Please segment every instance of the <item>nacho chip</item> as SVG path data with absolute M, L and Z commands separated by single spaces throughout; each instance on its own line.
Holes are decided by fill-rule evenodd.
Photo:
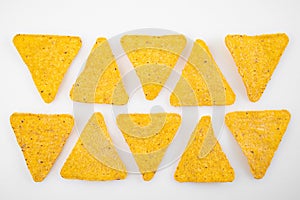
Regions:
M 14 37 L 13 42 L 18 51 L 29 70 L 32 76 L 34 82 L 41 96 L 46 103 L 49 103 L 53 101 L 56 95 L 60 85 L 71 63 L 77 54 L 81 46 L 81 40 L 79 37 L 47 35 L 35 35 L 19 34 Z
M 221 72 L 214 60 L 207 46 L 204 41 L 198 39 L 194 44 L 193 48 L 187 63 L 182 72 L 182 75 L 170 97 L 170 104 L 174 106 L 201 106 L 224 105 L 232 105 L 235 101 L 235 95 L 233 91 L 224 77 Z
M 105 38 L 98 38 L 89 56 L 84 69 L 80 75 L 77 79 L 71 90 L 70 95 L 71 99 L 78 102 L 91 103 L 108 104 L 125 105 L 128 101 L 128 96 L 124 87 L 118 66 L 115 59 L 108 42 Z
M 182 35 L 149 36 L 145 35 L 126 35 L 121 38 L 121 43 L 124 50 L 136 71 L 142 85 L 145 96 L 147 100 L 152 100 L 156 98 L 160 92 L 163 86 L 167 80 L 178 60 L 178 59 L 186 44 L 186 38 Z
M 234 137 L 240 146 L 245 156 L 247 157 L 253 176 L 257 179 L 263 178 L 268 168 L 283 136 L 287 128 L 288 124 L 290 120 L 290 113 L 286 110 L 270 110 L 266 111 L 250 111 L 236 112 L 228 113 L 225 118 L 225 122 Z
M 140 171 L 142 174 L 145 181 L 151 180 L 155 174 L 162 159 L 169 145 L 173 139 L 180 125 L 181 121 L 180 115 L 171 113 L 158 113 L 156 114 L 122 114 L 117 116 L 117 124 L 119 128 L 122 132 L 125 139 L 128 144 L 138 166 Z
M 225 39 L 226 45 L 232 55 L 243 81 L 246 88 L 248 97 L 250 101 L 254 102 L 258 101 L 261 97 L 284 51 L 289 41 L 288 35 L 284 34 L 267 34 L 263 35 L 256 36 L 236 35 L 228 35 Z
M 177 167 L 174 177 L 178 182 L 230 182 L 234 180 L 234 171 L 216 138 L 215 138 L 211 123 L 211 118 L 207 116 L 202 117 L 194 131 Z M 199 152 L 203 151 L 205 148 L 208 153 L 202 156 L 199 155 Z
M 126 168 L 119 156 L 113 144 L 106 127 L 104 119 L 101 113 L 94 113 L 85 127 L 81 135 L 72 151 L 64 165 L 61 171 L 61 177 L 68 179 L 76 179 L 94 181 L 99 181 L 116 180 L 125 179 L 127 175 Z
M 90 53 L 91 54 L 95 49 L 101 45 L 101 43 L 105 42 L 107 39 L 102 37 L 98 37 L 100 38 L 97 38 L 95 44 L 94 44 Z
M 73 117 L 71 115 L 63 114 L 56 115 L 36 114 L 18 113 L 14 113 L 10 118 L 11 125 L 16 136 L 18 143 L 22 150 L 26 163 L 34 181 L 39 182 L 43 181 L 48 174 L 61 151 L 64 145 L 72 130 L 74 123 Z

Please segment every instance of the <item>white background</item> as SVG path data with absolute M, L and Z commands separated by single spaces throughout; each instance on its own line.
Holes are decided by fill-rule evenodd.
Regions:
M 180 199 L 184 198 L 201 199 L 300 199 L 299 185 L 300 151 L 299 145 L 300 139 L 300 111 L 298 89 L 299 79 L 300 25 L 299 2 L 295 0 L 277 0 L 263 1 L 259 0 L 241 1 L 237 0 L 217 1 L 170 1 L 155 0 L 149 1 L 128 0 L 118 1 L 90 1 L 86 0 L 81 2 L 56 0 L 46 1 L 8 1 L 0 0 L 0 107 L 0 199 L 86 199 Z M 200 38 L 206 41 L 218 65 L 232 87 L 237 96 L 235 104 L 226 108 L 226 112 L 239 110 L 288 109 L 293 115 L 287 131 L 264 178 L 260 180 L 255 180 L 250 173 L 246 159 L 226 127 L 224 128 L 220 138 L 220 143 L 236 173 L 236 177 L 233 183 L 212 183 L 208 184 L 178 183 L 174 180 L 173 176 L 177 163 L 165 169 L 159 171 L 151 182 L 144 182 L 140 176 L 130 174 L 124 181 L 94 182 L 67 180 L 62 179 L 59 174 L 61 168 L 77 139 L 78 133 L 74 130 L 61 154 L 47 178 L 41 183 L 34 183 L 28 171 L 21 152 L 9 123 L 9 116 L 14 112 L 51 113 L 73 113 L 73 104 L 69 97 L 69 91 L 77 76 L 96 38 L 102 36 L 109 38 L 117 34 L 137 28 L 161 28 L 173 30 L 183 34 L 193 39 Z M 70 35 L 77 35 L 82 38 L 83 44 L 81 49 L 65 77 L 55 100 L 52 104 L 45 104 L 41 99 L 34 85 L 29 72 L 13 45 L 12 40 L 13 36 L 19 33 L 36 33 Z M 241 79 L 229 52 L 225 46 L 224 41 L 225 35 L 234 33 L 250 35 L 283 32 L 288 34 L 290 42 L 279 64 L 260 101 L 256 103 L 249 102 Z

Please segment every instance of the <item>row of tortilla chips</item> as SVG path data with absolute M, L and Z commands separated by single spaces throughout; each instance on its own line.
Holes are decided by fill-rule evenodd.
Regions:
M 73 128 L 74 122 L 72 115 L 62 114 L 53 115 L 41 114 L 15 113 L 10 118 L 12 128 L 34 181 L 38 182 L 43 181 L 50 171 L 62 149 Z M 126 166 L 122 161 L 106 127 L 104 119 L 101 113 L 94 113 L 86 125 L 72 151 L 61 170 L 61 176 L 67 179 L 74 179 L 100 181 L 125 179 L 127 175 Z M 225 123 L 240 146 L 249 163 L 253 176 L 258 179 L 264 176 L 287 128 L 290 118 L 290 113 L 285 110 L 269 110 L 265 111 L 245 111 L 228 113 L 225 118 Z M 157 171 L 167 149 L 171 143 L 181 124 L 181 116 L 174 113 L 156 113 L 154 114 L 121 114 L 117 116 L 117 124 L 123 135 L 129 147 L 145 181 L 151 180 Z M 192 134 L 175 172 L 174 179 L 180 182 L 229 182 L 234 180 L 234 171 L 216 138 L 215 139 L 210 116 L 203 116 Z
M 33 80 L 40 94 L 45 102 L 49 103 L 53 101 L 66 72 L 81 47 L 81 38 L 72 36 L 36 35 L 19 34 L 14 37 L 13 42 L 32 75 Z M 214 60 L 206 44 L 201 40 L 196 40 L 186 64 L 182 72 L 180 79 L 170 97 L 170 104 L 174 106 L 191 106 L 232 105 L 235 100 L 235 95 Z M 186 38 L 182 35 L 149 36 L 145 35 L 126 35 L 121 38 L 121 44 L 140 80 L 146 99 L 151 100 L 155 99 L 168 79 L 186 45 Z M 267 34 L 257 36 L 235 35 L 228 35 L 225 39 L 226 44 L 235 61 L 246 88 L 250 100 L 254 102 L 259 100 L 279 61 L 289 40 L 287 34 Z M 104 38 L 98 38 L 88 58 L 84 69 L 74 84 L 70 93 L 71 99 L 79 102 L 123 105 L 128 102 L 128 95 L 123 84 L 118 65 L 113 54 L 108 41 Z

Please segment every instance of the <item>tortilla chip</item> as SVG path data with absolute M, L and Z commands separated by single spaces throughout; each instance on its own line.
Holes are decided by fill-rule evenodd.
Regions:
M 203 116 L 200 120 L 191 137 L 188 145 L 185 150 L 177 167 L 174 177 L 178 182 L 230 182 L 234 180 L 234 171 L 216 138 L 215 138 L 211 123 L 211 117 L 207 116 Z M 204 149 L 209 151 L 203 156 L 199 155 Z
M 225 39 L 226 45 L 232 55 L 243 81 L 246 88 L 248 97 L 250 101 L 254 102 L 258 101 L 261 97 L 282 55 L 289 41 L 288 35 L 279 33 L 280 34 L 268 34 L 256 36 L 236 35 L 227 35 Z
M 171 113 L 157 113 L 155 114 L 122 114 L 117 116 L 117 124 L 119 128 L 122 132 L 125 139 L 128 144 L 138 166 L 140 171 L 142 174 L 145 181 L 151 180 L 155 174 L 162 159 L 169 145 L 173 139 L 181 123 L 181 119 L 180 115 Z
M 78 102 L 91 103 L 108 104 L 125 105 L 128 101 L 128 96 L 124 87 L 118 66 L 115 59 L 108 42 L 105 38 L 98 38 L 89 56 L 84 69 L 80 75 L 77 79 L 71 90 L 70 95 L 71 99 Z
M 170 97 L 170 104 L 174 106 L 201 106 L 224 105 L 232 105 L 235 101 L 235 95 L 233 91 L 215 62 L 207 46 L 204 41 L 198 39 L 194 44 L 193 48 L 187 63 L 184 69 L 183 69 L 181 77 L 176 86 Z
M 60 85 L 71 63 L 77 54 L 81 46 L 81 40 L 79 37 L 67 36 L 43 35 L 37 35 L 19 34 L 14 37 L 13 42 L 18 51 L 29 70 L 32 76 L 34 82 L 41 96 L 46 103 L 50 103 L 54 100 Z
M 258 179 L 263 178 L 268 168 L 283 136 L 286 130 L 290 120 L 290 113 L 286 110 L 269 110 L 267 111 L 252 111 L 236 112 L 228 113 L 225 118 L 225 122 L 234 137 L 240 146 L 245 156 L 247 157 L 253 176 Z
M 48 174 L 61 151 L 64 145 L 72 130 L 74 123 L 73 117 L 71 115 L 63 114 L 56 115 L 36 114 L 18 113 L 14 113 L 10 118 L 11 125 L 16 136 L 18 143 L 22 150 L 26 163 L 34 181 L 39 182 L 43 181 Z
M 126 35 L 121 38 L 121 43 L 124 50 L 136 71 L 137 74 L 141 82 L 145 96 L 147 100 L 152 100 L 156 98 L 160 92 L 163 86 L 167 80 L 176 64 L 181 53 L 185 47 L 186 43 L 186 38 L 182 35 L 149 36 L 145 35 Z
M 125 179 L 127 175 L 126 168 L 119 156 L 113 144 L 106 127 L 104 119 L 101 113 L 94 113 L 85 127 L 82 133 L 75 146 L 64 165 L 61 171 L 61 177 L 68 179 L 76 179 L 94 181 L 99 181 L 116 180 Z
M 94 44 L 90 53 L 91 54 L 95 49 L 101 45 L 101 43 L 105 42 L 107 39 L 102 37 L 98 37 L 100 38 L 97 38 L 95 44 Z

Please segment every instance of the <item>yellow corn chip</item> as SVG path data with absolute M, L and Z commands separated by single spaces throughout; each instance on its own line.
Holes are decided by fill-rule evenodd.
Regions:
M 204 116 L 200 120 L 191 137 L 188 145 L 185 150 L 177 167 L 176 171 L 174 175 L 175 180 L 182 182 L 230 182 L 234 180 L 234 171 L 229 162 L 226 156 L 222 150 L 220 145 L 214 135 L 211 123 L 211 118 L 208 116 Z M 199 152 L 205 149 L 208 150 L 206 155 L 200 157 Z
M 155 114 L 122 114 L 117 116 L 117 122 L 118 126 L 122 132 L 125 139 L 128 144 L 133 155 L 142 174 L 145 181 L 148 181 L 152 179 L 168 147 L 176 133 L 179 127 L 181 122 L 181 118 L 179 114 L 165 113 L 159 113 Z
M 184 69 L 183 69 L 181 77 L 176 86 L 170 97 L 170 104 L 174 106 L 194 106 L 229 105 L 233 104 L 235 101 L 235 95 L 231 88 L 222 74 L 220 70 L 214 60 L 207 46 L 204 41 L 200 40 L 196 40 L 190 56 L 188 61 Z
M 78 102 L 91 103 L 107 104 L 111 104 L 122 105 L 128 103 L 128 96 L 124 87 L 118 66 L 116 62 L 108 42 L 105 38 L 98 38 L 90 54 L 83 71 L 78 78 L 71 91 L 70 94 L 71 99 Z
M 232 55 L 237 67 L 240 74 L 242 78 L 247 91 L 248 97 L 250 101 L 254 102 L 258 101 L 261 97 L 284 51 L 289 41 L 288 35 L 284 34 L 267 34 L 263 35 L 256 36 L 236 35 L 228 35 L 225 39 L 226 45 Z
M 65 36 L 43 35 L 37 35 L 17 34 L 13 40 L 14 44 L 17 49 L 23 60 L 27 66 L 32 76 L 34 82 L 41 96 L 46 103 L 49 103 L 53 101 L 56 95 L 60 85 L 72 61 L 77 54 L 81 46 L 81 39 L 78 37 Z
M 11 125 L 13 129 L 17 139 L 18 143 L 21 148 L 26 162 L 29 170 L 32 176 L 34 181 L 39 182 L 43 181 L 48 174 L 61 151 L 68 137 L 72 130 L 74 123 L 73 117 L 71 115 L 63 114 L 56 115 L 36 114 L 18 113 L 14 113 L 10 118 Z
M 126 178 L 127 174 L 125 166 L 121 160 L 112 142 L 106 127 L 104 119 L 101 113 L 94 113 L 93 115 L 85 127 L 72 152 L 69 156 L 63 167 L 61 171 L 61 177 L 69 179 L 75 179 L 95 181 L 118 180 Z
M 228 113 L 225 118 L 226 124 L 240 146 L 245 156 L 247 157 L 253 176 L 258 179 L 263 178 L 270 164 L 275 152 L 277 149 L 290 120 L 290 113 L 286 110 L 270 110 L 266 111 L 258 111 L 236 112 Z
M 95 44 L 94 44 L 90 53 L 91 53 L 98 47 L 102 45 L 100 44 L 104 42 L 108 39 L 102 37 L 98 37 L 100 38 L 97 38 Z
M 151 36 L 143 35 L 126 35 L 121 38 L 121 43 L 123 48 L 136 71 L 137 74 L 141 82 L 145 96 L 147 100 L 151 100 L 155 99 L 158 95 L 173 69 L 176 64 L 181 53 L 185 47 L 186 43 L 186 38 L 182 35 Z

